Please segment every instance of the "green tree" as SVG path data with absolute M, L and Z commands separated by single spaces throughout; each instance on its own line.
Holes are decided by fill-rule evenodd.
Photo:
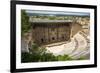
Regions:
M 26 10 L 21 10 L 21 31 L 22 37 L 24 33 L 28 32 L 31 26 L 30 25 L 29 21 L 29 17 L 25 11 Z
M 67 55 L 60 55 L 56 56 L 51 53 L 47 53 L 46 50 L 47 52 L 46 48 L 40 47 L 36 44 L 34 43 L 33 42 L 32 49 L 30 49 L 30 53 L 22 53 L 21 57 L 22 55 L 21 61 L 24 62 L 43 62 L 56 61 L 61 61 L 74 60 L 72 58 Z
M 57 56 L 58 60 L 58 61 L 62 61 L 73 60 L 72 58 L 67 55 L 59 55 Z
M 87 59 L 83 56 L 81 56 L 81 57 L 76 60 L 85 60 Z

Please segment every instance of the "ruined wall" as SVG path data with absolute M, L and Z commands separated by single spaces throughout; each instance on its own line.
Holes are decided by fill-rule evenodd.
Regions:
M 21 37 L 21 51 L 24 52 L 29 52 L 30 48 L 31 50 L 32 44 L 34 40 L 32 37 L 32 35 L 33 31 L 31 30 L 28 31 L 30 32 L 24 33 L 24 35 L 25 36 Z
M 34 37 L 33 35 L 34 41 L 34 42 L 40 45 L 43 44 L 47 44 L 57 42 L 64 41 L 68 41 L 70 38 L 70 32 L 71 28 L 69 24 L 58 24 L 60 25 L 56 24 L 44 24 L 46 25 L 42 24 L 40 25 L 36 24 L 38 25 L 34 27 L 36 28 L 32 29 L 35 31 L 33 33 Z
M 77 33 L 82 30 L 82 25 L 78 24 L 80 23 L 73 22 L 72 24 L 71 33 L 71 37 L 72 37 Z

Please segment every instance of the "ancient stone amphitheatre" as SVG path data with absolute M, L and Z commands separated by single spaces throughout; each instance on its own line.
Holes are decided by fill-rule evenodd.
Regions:
M 55 56 L 59 55 L 63 55 L 66 54 L 70 56 L 71 56 L 71 57 L 76 59 L 81 57 L 82 56 L 88 59 L 89 57 L 90 51 L 89 44 L 91 43 L 87 42 L 91 39 L 88 39 L 89 35 L 87 35 L 83 32 L 81 31 L 77 33 L 71 40 L 71 42 L 64 42 L 52 44 L 46 46 L 47 52 L 52 52 Z

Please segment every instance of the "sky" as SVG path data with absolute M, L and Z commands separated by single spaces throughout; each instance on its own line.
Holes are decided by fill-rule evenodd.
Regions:
M 63 11 L 49 11 L 37 10 L 26 10 L 26 13 L 36 15 L 52 15 L 50 16 L 57 15 L 66 15 L 79 16 L 90 16 L 90 13 L 80 12 L 69 12 L 65 11 L 67 12 Z

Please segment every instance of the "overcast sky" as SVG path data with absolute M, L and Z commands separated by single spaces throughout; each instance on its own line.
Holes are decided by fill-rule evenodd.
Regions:
M 69 12 L 65 11 L 67 12 L 63 11 L 45 11 L 33 10 L 26 10 L 26 13 L 36 14 L 40 14 L 43 15 L 41 14 L 46 15 L 69 15 L 82 16 L 90 16 L 90 13 L 80 12 Z

